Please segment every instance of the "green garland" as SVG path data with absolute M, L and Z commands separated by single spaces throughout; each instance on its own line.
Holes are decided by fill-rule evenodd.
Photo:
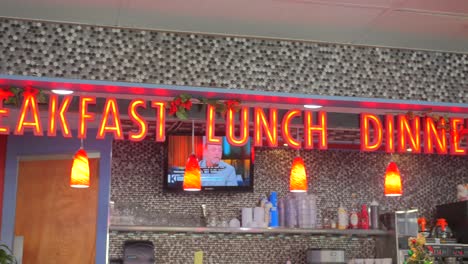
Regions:
M 169 110 L 169 115 L 174 116 L 182 120 L 187 120 L 189 117 L 189 112 L 193 106 L 194 101 L 198 106 L 200 111 L 207 105 L 214 106 L 217 113 L 224 115 L 228 109 L 232 109 L 236 112 L 240 110 L 241 106 L 240 100 L 234 99 L 227 100 L 215 99 L 209 99 L 201 97 L 195 98 L 188 94 L 182 94 L 177 96 L 168 104 Z
M 43 104 L 47 103 L 47 96 L 44 92 L 43 90 L 29 87 L 24 88 L 10 87 L 11 88 L 6 88 L 2 89 L 1 93 L 3 94 L 4 104 L 7 105 L 12 105 L 16 107 L 20 106 L 20 105 L 22 101 L 24 92 L 30 92 L 35 94 L 38 103 L 43 103 Z

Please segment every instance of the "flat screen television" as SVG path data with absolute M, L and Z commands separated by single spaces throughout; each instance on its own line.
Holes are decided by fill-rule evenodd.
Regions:
M 216 145 L 206 144 L 205 136 L 194 136 L 193 140 L 194 144 L 194 152 L 198 159 L 200 165 L 202 181 L 202 191 L 245 191 L 243 192 L 253 191 L 253 150 L 250 137 L 245 146 L 233 146 L 229 144 L 225 137 L 222 137 L 222 145 Z M 189 156 L 192 152 L 192 135 L 168 135 L 166 139 L 167 147 L 167 155 L 164 176 L 164 191 L 183 191 L 183 181 L 186 163 Z

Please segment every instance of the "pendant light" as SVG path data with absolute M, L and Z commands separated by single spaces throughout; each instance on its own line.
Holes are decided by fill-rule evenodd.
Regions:
M 384 192 L 385 196 L 401 196 L 403 192 L 402 190 L 402 186 L 400 173 L 397 166 L 395 162 L 391 161 L 393 162 L 390 162 L 386 170 L 385 177 L 384 188 Z
M 290 174 L 290 192 L 307 192 L 307 176 L 303 159 L 301 158 L 299 154 L 299 150 L 297 150 L 297 156 L 294 158 Z M 297 136 L 299 139 L 299 132 L 297 129 Z
M 75 188 L 88 188 L 90 185 L 90 173 L 88 157 L 86 152 L 83 147 L 83 139 L 81 139 L 81 145 L 80 149 L 76 152 L 74 157 L 73 162 L 71 173 L 70 183 L 70 187 Z
M 186 164 L 183 182 L 183 190 L 186 191 L 200 191 L 201 189 L 201 173 L 199 163 L 194 150 L 194 122 L 192 119 L 192 153 L 189 157 Z
M 307 177 L 305 169 L 305 167 L 303 159 L 299 156 L 298 156 L 294 158 L 291 170 L 290 177 L 290 192 L 307 192 Z

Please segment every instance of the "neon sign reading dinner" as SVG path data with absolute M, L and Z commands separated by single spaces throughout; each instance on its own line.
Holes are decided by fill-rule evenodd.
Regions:
M 443 123 L 441 127 L 430 117 L 420 117 L 416 116 L 410 120 L 405 114 L 386 115 L 383 121 L 377 115 L 369 113 L 361 113 L 360 118 L 361 151 L 375 151 L 381 149 L 384 142 L 386 153 L 405 152 L 409 147 L 413 153 L 466 155 L 467 150 L 461 147 L 461 138 L 468 130 L 464 126 L 465 119 L 455 117 L 449 118 L 450 133 L 447 133 L 444 118 L 439 121 Z M 263 108 L 254 107 L 252 118 L 248 107 L 242 107 L 237 121 L 234 109 L 228 109 L 225 116 L 226 138 L 231 145 L 242 146 L 246 144 L 250 136 L 252 136 L 254 146 L 262 146 L 264 142 L 271 147 L 278 147 L 279 132 L 286 143 L 293 148 L 314 149 L 314 138 L 318 148 L 324 150 L 328 148 L 327 133 L 327 112 L 319 111 L 315 121 L 313 112 L 296 109 L 289 110 L 279 121 L 278 109 L 270 107 L 267 115 Z M 58 95 L 50 95 L 47 121 L 41 120 L 37 99 L 33 94 L 25 94 L 22 103 L 16 124 L 13 130 L 13 135 L 23 135 L 25 131 L 32 131 L 35 136 L 43 136 L 45 129 L 47 136 L 56 136 L 59 126 L 63 137 L 68 138 L 73 137 L 66 115 L 73 96 L 64 96 L 60 103 Z M 106 134 L 112 134 L 115 139 L 123 141 L 124 137 L 116 98 L 107 98 L 102 115 L 100 119 L 96 139 L 103 139 Z M 133 99 L 129 105 L 127 110 L 129 118 L 139 130 L 128 132 L 128 139 L 132 141 L 142 141 L 148 134 L 148 122 L 137 111 L 147 108 L 147 101 L 140 99 Z M 87 124 L 96 120 L 96 114 L 87 110 L 90 105 L 96 104 L 96 97 L 82 95 L 79 99 L 79 114 L 77 137 L 83 139 L 87 137 Z M 155 110 L 156 123 L 155 142 L 165 142 L 166 103 L 161 101 L 151 101 L 149 106 Z M 215 135 L 215 107 L 208 104 L 206 118 L 206 134 L 207 142 L 221 145 L 221 137 Z M 304 131 L 302 140 L 292 137 L 291 128 L 292 121 L 297 118 L 302 118 Z M 11 128 L 1 122 L 2 119 L 9 116 L 9 109 L 3 106 L 3 100 L 0 99 L 0 134 L 11 134 Z M 253 122 L 253 135 L 249 134 L 249 125 Z M 235 126 L 239 122 L 239 131 L 235 134 Z

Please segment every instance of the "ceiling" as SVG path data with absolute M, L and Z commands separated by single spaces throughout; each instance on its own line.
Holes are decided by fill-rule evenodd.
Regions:
M 303 0 L 169 0 L 79 0 L 0 0 L 0 16 L 111 26 L 177 31 L 273 38 L 278 39 L 290 39 L 349 44 L 433 50 L 468 53 L 468 0 Z

